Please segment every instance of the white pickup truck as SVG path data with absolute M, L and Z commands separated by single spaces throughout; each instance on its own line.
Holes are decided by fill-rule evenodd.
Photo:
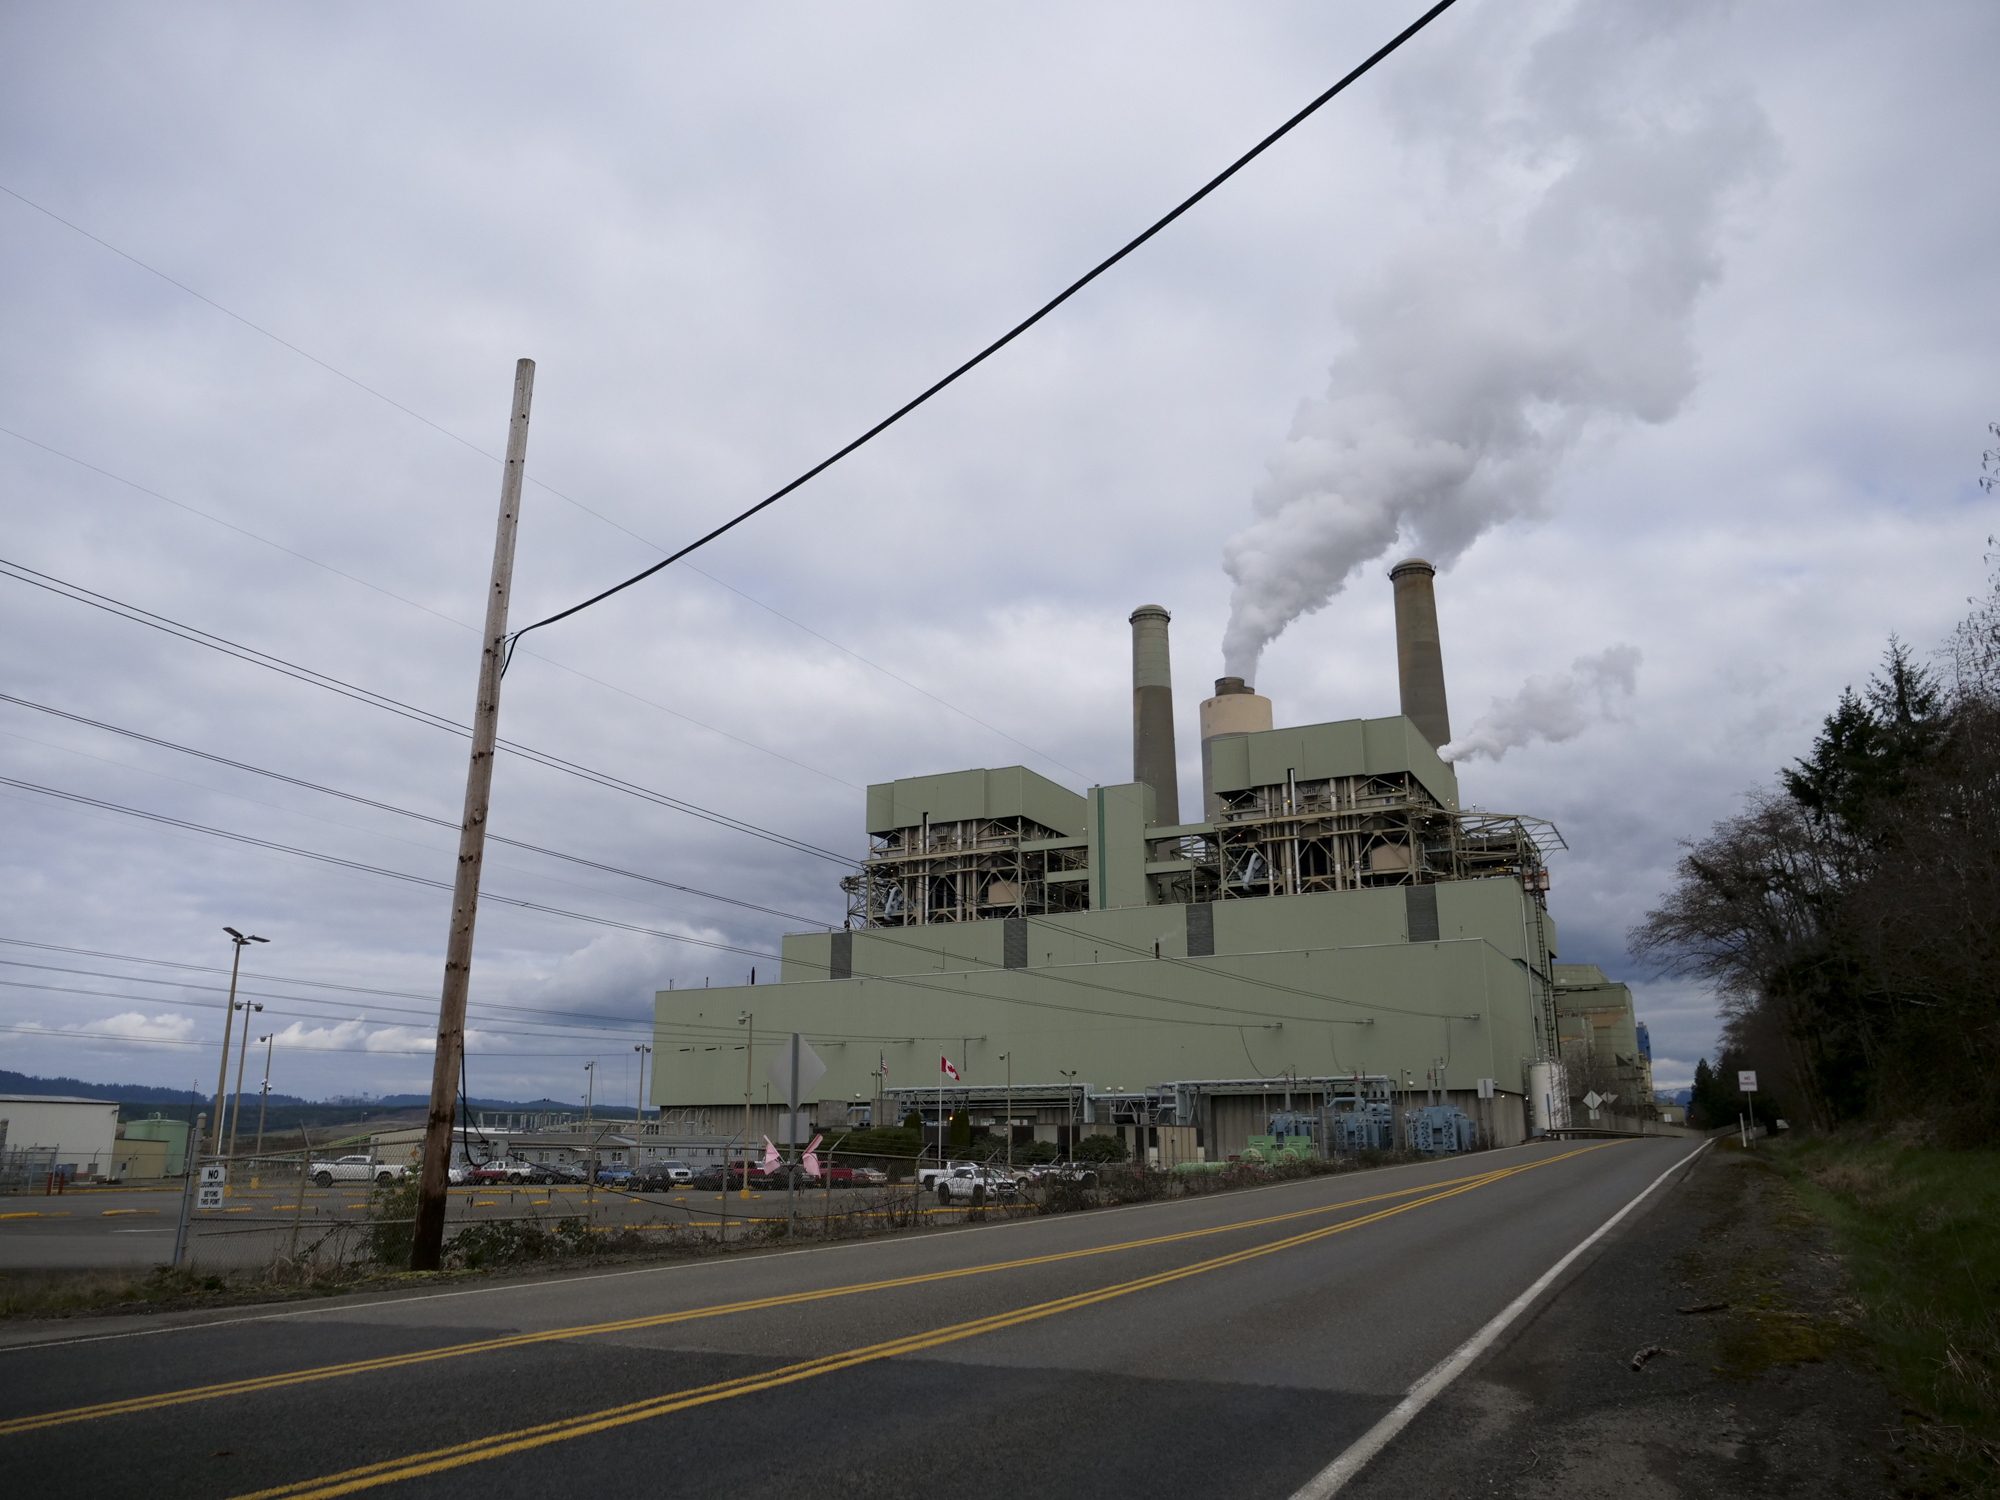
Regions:
M 313 1182 L 323 1189 L 337 1182 L 373 1182 L 379 1185 L 392 1185 L 407 1180 L 410 1169 L 406 1165 L 383 1163 L 364 1155 L 351 1155 L 328 1161 L 311 1162 L 310 1172 Z
M 925 1187 L 935 1191 L 940 1205 L 949 1205 L 956 1201 L 978 1203 L 1019 1193 L 1019 1185 L 1013 1177 L 984 1165 L 965 1163 L 950 1163 L 946 1168 L 933 1172 Z

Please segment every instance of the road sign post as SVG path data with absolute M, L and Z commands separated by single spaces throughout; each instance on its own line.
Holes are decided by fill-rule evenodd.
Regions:
M 787 1111 L 785 1127 L 780 1133 L 786 1137 L 790 1150 L 787 1177 L 788 1233 L 792 1226 L 795 1210 L 796 1175 L 802 1131 L 798 1117 L 803 1092 L 813 1087 L 826 1073 L 826 1065 L 798 1033 L 792 1033 L 768 1071 L 771 1083 L 785 1093 Z
M 182 1268 L 186 1251 L 191 1209 L 197 1177 L 196 1156 L 208 1116 L 201 1114 L 190 1137 L 184 1160 L 184 1175 L 183 1192 L 172 1264 L 176 1272 Z
M 1744 1148 L 1749 1150 L 1751 1142 L 1750 1126 L 1754 1121 L 1754 1096 L 1758 1086 L 1757 1073 L 1753 1070 L 1738 1070 L 1739 1090 L 1746 1095 L 1746 1106 L 1742 1118 L 1744 1122 L 1742 1139 Z

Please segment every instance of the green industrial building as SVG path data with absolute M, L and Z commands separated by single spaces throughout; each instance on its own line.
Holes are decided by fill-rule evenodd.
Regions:
M 1230 1156 L 1281 1111 L 1309 1114 L 1343 1097 L 1458 1104 L 1497 1145 L 1564 1122 L 1546 856 L 1561 841 L 1546 821 L 1463 807 L 1454 768 L 1436 753 L 1450 738 L 1428 563 L 1395 569 L 1403 711 L 1392 717 L 1274 728 L 1270 702 L 1231 677 L 1202 706 L 1202 820 L 1179 822 L 1165 609 L 1134 612 L 1134 780 L 1078 794 L 1019 765 L 912 778 L 868 787 L 866 857 L 843 882 L 849 913 L 842 929 L 785 935 L 778 982 L 657 993 L 653 1102 L 718 1134 L 773 1137 L 891 1115 L 968 1112 L 974 1125 L 1045 1141 L 1114 1130 L 1163 1159 Z M 806 1120 L 786 1122 L 765 1070 L 791 1032 L 799 1032 L 827 1065 Z

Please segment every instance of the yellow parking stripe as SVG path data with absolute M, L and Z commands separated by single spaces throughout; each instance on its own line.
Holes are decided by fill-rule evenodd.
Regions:
M 1245 1229 L 1252 1229 L 1447 1188 L 1462 1190 L 1603 1148 L 1606 1142 L 1530 1163 L 1281 1214 L 1082 1249 L 810 1291 L 778 1295 L 707 1307 L 500 1337 L 406 1353 L 165 1392 L 0 1421 L 0 1436 L 395 1368 L 561 1340 L 655 1328 L 688 1321 L 963 1278 L 1175 1243 Z
M 1142 1278 L 976 1320 L 813 1359 L 762 1374 L 712 1384 L 444 1448 L 246 1494 L 235 1500 L 324 1500 L 520 1453 L 743 1395 L 753 1394 L 893 1357 L 912 1354 L 1162 1286 L 1317 1241 L 1453 1197 L 1504 1178 L 1617 1142 L 1604 1144 L 1468 1179 L 1430 1196 L 1355 1219 Z

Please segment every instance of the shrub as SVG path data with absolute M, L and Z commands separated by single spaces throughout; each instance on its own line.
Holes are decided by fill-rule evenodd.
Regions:
M 419 1184 L 414 1176 L 402 1183 L 376 1187 L 371 1194 L 368 1215 L 371 1225 L 368 1239 L 370 1255 L 377 1263 L 388 1267 L 407 1268 L 413 1253 Z
M 1085 1137 L 1077 1143 L 1074 1153 L 1074 1160 L 1090 1162 L 1121 1162 L 1128 1159 L 1129 1152 L 1123 1137 L 1118 1135 L 1097 1135 Z
M 451 1265 L 467 1269 L 511 1264 L 563 1254 L 563 1245 L 537 1223 L 513 1220 L 474 1223 L 459 1231 L 449 1243 L 448 1255 Z

